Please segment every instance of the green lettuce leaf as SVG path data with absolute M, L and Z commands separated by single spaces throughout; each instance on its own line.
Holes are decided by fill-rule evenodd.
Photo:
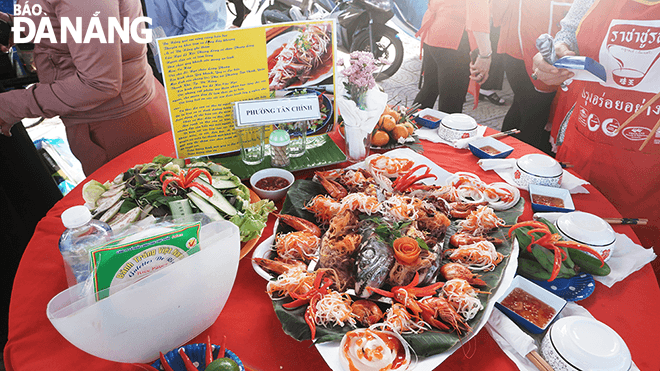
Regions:
M 463 341 L 467 335 L 465 333 L 460 337 L 454 332 L 449 333 L 434 329 L 418 334 L 405 334 L 401 336 L 410 344 L 418 356 L 426 357 L 444 352 Z M 303 208 L 315 195 L 325 192 L 319 184 L 309 180 L 296 180 L 288 192 L 280 213 L 294 215 L 314 222 L 314 216 Z M 282 306 L 290 300 L 273 300 L 273 306 L 276 314 L 281 323 L 284 332 L 299 341 L 310 339 L 311 335 L 309 328 L 304 319 L 305 307 L 289 310 Z M 504 240 L 504 243 L 496 249 L 506 257 L 492 272 L 481 272 L 481 278 L 488 284 L 484 291 L 494 291 L 499 285 L 501 280 L 512 250 L 511 242 L 506 236 L 508 228 L 501 228 L 490 235 Z M 353 330 L 349 325 L 342 327 L 335 325 L 325 327 L 318 324 L 315 342 L 339 341 L 347 331 Z M 524 201 L 522 197 L 518 204 L 508 210 L 495 213 L 501 218 L 505 220 L 508 226 L 514 224 L 522 213 L 524 206 Z M 459 228 L 458 224 L 459 220 L 453 220 L 445 235 L 444 246 L 450 248 L 449 239 Z M 482 319 L 485 310 L 481 310 L 468 324 L 474 328 Z M 479 294 L 479 298 L 483 306 L 488 304 L 490 294 Z M 287 232 L 291 228 L 280 222 L 278 232 Z
M 275 210 L 275 206 L 272 200 L 261 200 L 246 206 L 242 215 L 236 215 L 231 217 L 230 221 L 239 227 L 241 236 L 241 241 L 245 242 L 260 236 L 261 232 L 265 227 L 269 213 Z

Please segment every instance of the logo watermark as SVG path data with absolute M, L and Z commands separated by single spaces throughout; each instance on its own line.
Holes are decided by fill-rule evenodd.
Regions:
M 107 18 L 108 35 L 106 35 L 98 11 L 93 14 L 86 28 L 82 25 L 82 17 L 76 17 L 72 19 L 65 17 L 59 18 L 60 24 L 60 33 L 59 38 L 53 28 L 50 18 L 46 16 L 40 4 L 36 4 L 30 7 L 27 2 L 22 8 L 18 3 L 14 7 L 13 39 L 15 44 L 26 43 L 39 43 L 45 39 L 53 43 L 67 43 L 70 39 L 77 43 L 86 44 L 93 40 L 97 40 L 101 43 L 114 43 L 117 39 L 124 43 L 129 43 L 131 39 L 137 43 L 145 44 L 152 42 L 153 38 L 151 29 L 143 26 L 144 23 L 151 25 L 153 21 L 148 17 L 138 17 L 132 20 L 128 17 L 121 18 L 111 17 Z M 37 24 L 29 17 L 41 16 Z

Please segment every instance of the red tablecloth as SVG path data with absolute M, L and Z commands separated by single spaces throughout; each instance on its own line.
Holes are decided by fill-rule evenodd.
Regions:
M 9 313 L 9 339 L 4 351 L 4 362 L 8 370 L 137 370 L 137 366 L 110 362 L 87 354 L 73 346 L 59 334 L 47 319 L 46 307 L 50 299 L 67 287 L 62 260 L 57 247 L 58 238 L 64 229 L 59 216 L 68 207 L 83 203 L 81 191 L 80 185 L 54 206 L 37 226 L 33 237 L 25 251 L 15 278 Z M 235 285 L 225 307 L 214 324 L 190 343 L 203 342 L 208 334 L 216 344 L 226 335 L 228 348 L 237 353 L 252 370 L 324 370 L 329 369 L 310 341 L 298 342 L 284 333 L 272 307 L 271 301 L 265 292 L 265 281 L 253 271 L 249 259 L 245 258 L 240 263 Z M 620 334 L 629 346 L 633 359 L 641 370 L 660 370 L 660 358 L 657 353 L 660 345 L 660 322 L 657 317 L 660 306 L 660 289 L 650 265 L 647 266 L 610 288 L 598 283 L 594 294 L 578 303 L 586 308 L 598 319 L 607 324 Z M 447 359 L 437 370 L 517 370 L 516 366 L 500 349 L 485 330 Z M 171 135 L 165 134 L 127 152 L 92 174 L 89 178 L 104 182 L 138 163 L 149 162 L 156 154 L 175 156 Z M 475 173 L 487 182 L 502 181 L 495 173 L 482 171 L 476 163 L 477 159 L 470 152 L 424 141 L 425 155 L 449 172 L 468 171 Z M 605 217 L 621 217 L 615 208 L 591 186 L 586 186 L 591 193 L 572 195 L 576 208 Z M 518 157 L 537 150 L 512 138 L 501 139 L 514 148 L 513 156 Z M 637 238 L 628 226 L 614 226 L 615 232 L 626 234 L 638 243 Z M 520 220 L 531 220 L 532 213 L 527 192 L 522 192 L 527 202 L 524 213 Z M 261 240 L 271 234 L 274 217 L 271 217 Z M 342 142 L 335 131 L 332 136 L 338 143 Z

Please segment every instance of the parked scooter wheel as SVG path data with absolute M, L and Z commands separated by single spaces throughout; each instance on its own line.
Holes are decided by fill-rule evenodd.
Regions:
M 403 44 L 396 32 L 388 28 L 376 27 L 373 30 L 376 48 L 374 55 L 377 58 L 383 58 L 391 62 L 386 68 L 375 75 L 377 81 L 381 81 L 390 77 L 396 73 L 402 64 L 403 60 L 404 52 Z M 356 50 L 365 51 L 371 51 L 369 33 L 369 29 L 364 29 L 355 37 L 350 48 L 351 52 Z

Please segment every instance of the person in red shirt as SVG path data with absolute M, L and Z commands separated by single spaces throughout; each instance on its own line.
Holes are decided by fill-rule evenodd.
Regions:
M 420 28 L 416 35 L 421 38 L 423 50 L 423 84 L 414 101 L 424 108 L 432 108 L 438 99 L 438 110 L 447 113 L 458 113 L 462 111 L 470 79 L 484 83 L 488 77 L 492 52 L 490 41 L 490 13 L 488 0 L 430 0 Z M 471 43 L 478 48 L 478 55 L 472 64 L 470 60 Z
M 660 0 L 596 0 L 582 19 L 577 32 L 577 43 L 579 54 L 593 59 L 605 67 L 608 81 L 580 81 L 572 71 L 557 68 L 545 62 L 539 53 L 533 57 L 535 72 L 539 79 L 549 85 L 557 85 L 574 76 L 574 81 L 568 85 L 568 93 L 578 98 L 569 117 L 564 118 L 565 128 L 558 129 L 562 138 L 556 158 L 574 165 L 574 170 L 605 195 L 624 217 L 648 219 L 648 225 L 634 225 L 633 229 L 644 247 L 654 246 L 656 254 L 660 254 L 660 129 L 660 58 Z M 567 44 L 555 44 L 559 57 L 576 53 Z M 660 263 L 656 258 L 654 268 L 660 280 Z

